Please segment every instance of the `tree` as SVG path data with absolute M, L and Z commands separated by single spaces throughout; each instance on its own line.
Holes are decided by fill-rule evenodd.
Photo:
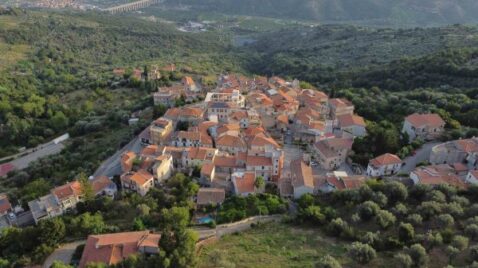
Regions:
M 57 131 L 64 131 L 67 126 L 68 126 L 69 122 L 68 118 L 67 118 L 63 112 L 59 111 L 60 112 L 56 112 L 52 118 L 50 119 L 50 123 L 52 128 Z
M 376 252 L 374 248 L 367 244 L 364 244 L 359 242 L 355 242 L 349 247 L 348 252 L 349 256 L 356 261 L 361 264 L 366 264 L 368 263 L 376 257 Z
M 400 265 L 400 267 L 407 268 L 408 268 L 412 267 L 413 263 L 413 261 L 409 254 L 399 253 L 394 256 L 394 257 Z
M 428 262 L 428 257 L 425 248 L 419 244 L 415 244 L 411 246 L 408 251 L 410 256 L 413 261 L 415 267 L 426 267 L 426 266 Z
M 380 209 L 380 208 L 377 204 L 372 201 L 366 201 L 360 205 L 358 209 L 358 212 L 361 218 L 361 219 L 365 221 L 370 219 L 371 218 L 376 215 L 376 214 Z
M 159 228 L 162 234 L 159 244 L 160 249 L 159 262 L 165 267 L 194 267 L 196 260 L 195 245 L 198 239 L 197 234 L 187 229 L 186 229 L 190 221 L 190 217 L 188 208 L 182 207 L 174 207 L 170 209 L 163 209 L 161 213 L 162 216 Z
M 470 257 L 471 257 L 473 261 L 478 261 L 478 245 L 473 245 L 475 246 L 470 247 Z
M 422 216 L 418 214 L 411 214 L 407 216 L 406 221 L 410 223 L 414 226 L 420 226 L 422 224 L 423 220 Z
M 458 248 L 451 246 L 447 246 L 446 251 L 446 252 L 449 257 L 449 263 L 452 263 L 452 261 L 456 256 L 457 255 L 459 254 L 460 250 Z
M 408 191 L 404 184 L 400 183 L 401 182 L 391 181 L 393 182 L 388 182 L 384 184 L 384 191 L 390 203 L 392 203 L 401 202 L 406 200 L 408 196 Z
M 265 185 L 265 181 L 263 177 L 261 176 L 257 176 L 259 177 L 256 177 L 254 185 L 257 189 L 263 189 Z
M 386 229 L 395 223 L 396 219 L 396 217 L 391 213 L 385 210 L 379 210 L 376 215 L 375 218 L 375 219 L 377 223 L 381 228 Z
M 306 208 L 302 210 L 301 209 L 300 216 L 306 220 L 310 220 L 311 221 L 319 224 L 324 222 L 326 217 L 325 216 L 321 211 L 321 207 L 319 206 L 310 206 Z
M 106 231 L 108 227 L 103 220 L 103 217 L 98 213 L 92 215 L 88 212 L 76 217 L 72 219 L 69 225 L 68 225 L 70 233 L 77 237 L 85 237 L 91 234 L 100 234 Z
M 469 239 L 465 237 L 460 235 L 456 235 L 453 239 L 451 245 L 461 251 L 465 250 L 468 246 L 469 242 Z
M 84 173 L 80 173 L 78 176 L 78 180 L 80 184 L 82 193 L 83 195 L 83 200 L 86 201 L 92 201 L 95 197 L 95 195 L 92 184 Z
M 402 223 L 399 225 L 398 232 L 398 236 L 400 241 L 403 242 L 408 242 L 412 240 L 414 238 L 415 234 L 414 229 L 412 225 L 408 223 Z
M 73 268 L 73 266 L 62 263 L 64 262 L 58 261 L 54 261 L 52 265 L 51 264 L 50 268 Z
M 476 224 L 472 224 L 465 227 L 465 234 L 470 237 L 471 240 L 474 240 L 478 239 L 478 225 Z
M 53 218 L 40 221 L 38 225 L 39 235 L 39 241 L 51 247 L 55 247 L 58 244 L 65 238 L 66 234 L 66 229 L 65 224 L 62 219 L 57 217 L 58 218 Z
M 316 268 L 339 268 L 343 267 L 341 265 L 336 259 L 329 255 L 324 255 L 319 261 L 316 266 Z
M 439 225 L 443 228 L 447 228 L 453 226 L 454 222 L 454 218 L 449 214 L 442 214 L 440 215 L 439 215 L 437 220 L 438 220 Z

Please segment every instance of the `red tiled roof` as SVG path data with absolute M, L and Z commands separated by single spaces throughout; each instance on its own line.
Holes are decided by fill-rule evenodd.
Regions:
M 272 166 L 272 160 L 270 157 L 258 156 L 252 156 L 248 155 L 247 158 L 246 162 L 247 166 Z
M 102 191 L 110 185 L 115 183 L 108 178 L 109 177 L 104 176 L 100 176 L 98 177 L 97 177 L 92 180 L 91 181 L 92 187 L 94 191 L 96 194 Z
M 357 115 L 345 114 L 347 115 L 342 115 L 337 117 L 338 122 L 341 127 L 347 127 L 355 125 L 365 127 L 366 125 L 364 120 L 363 117 Z
M 298 159 L 291 162 L 291 167 L 290 165 L 292 176 L 292 183 L 294 187 L 306 186 L 307 187 L 314 187 L 314 181 L 312 172 L 312 168 L 305 163 L 302 159 Z
M 139 185 L 143 185 L 150 181 L 152 178 L 153 180 L 153 175 L 151 174 L 147 171 L 143 169 L 141 169 L 139 170 L 130 176 L 130 180 L 135 182 L 135 183 Z
M 6 213 L 12 209 L 11 203 L 9 201 L 8 197 L 5 193 L 1 193 L 3 194 L 0 194 L 0 215 L 2 215 Z
M 261 133 L 260 133 L 253 138 L 250 144 L 252 146 L 263 146 L 270 145 L 276 148 L 280 148 L 279 144 L 272 138 L 270 137 L 265 136 L 265 134 Z
M 82 192 L 81 185 L 78 181 L 74 181 L 58 187 L 57 187 L 52 190 L 52 193 L 60 200 L 74 196 L 80 196 Z
M 458 146 L 462 151 L 470 153 L 471 152 L 478 152 L 478 140 L 477 138 L 473 138 L 471 139 L 467 139 L 457 140 L 455 141 Z
M 235 177 L 235 181 L 234 185 L 237 193 L 241 194 L 244 193 L 251 193 L 255 191 L 255 180 L 256 178 L 254 173 L 252 172 L 245 172 L 242 177 Z
M 211 176 L 214 169 L 215 168 L 214 164 L 210 163 L 206 163 L 202 165 L 201 170 L 201 174 L 202 174 L 209 177 Z
M 413 114 L 408 116 L 405 120 L 407 121 L 412 125 L 416 127 L 421 127 L 426 125 L 432 127 L 439 127 L 445 125 L 445 123 L 441 117 L 437 114 L 421 114 L 415 113 Z
M 89 235 L 80 262 L 79 267 L 82 268 L 86 267 L 88 263 L 103 263 L 109 265 L 113 265 L 122 261 L 131 255 L 139 252 L 139 248 L 144 246 L 158 248 L 160 238 L 160 234 L 150 234 L 149 231 L 141 231 L 137 232 L 129 232 L 109 234 L 99 235 Z
M 400 164 L 402 161 L 399 157 L 393 154 L 387 153 L 370 160 L 370 164 L 376 167 L 384 165 Z
M 226 134 L 221 136 L 217 139 L 216 144 L 218 146 L 223 146 L 241 148 L 247 148 L 246 144 L 240 137 L 232 135 Z
M 199 205 L 218 204 L 222 203 L 225 199 L 225 191 L 224 189 L 216 188 L 200 188 L 197 194 L 197 204 Z
M 12 164 L 11 163 L 7 163 L 5 164 L 1 164 L 0 167 L 0 177 L 6 176 L 9 172 L 13 171 L 16 167 Z

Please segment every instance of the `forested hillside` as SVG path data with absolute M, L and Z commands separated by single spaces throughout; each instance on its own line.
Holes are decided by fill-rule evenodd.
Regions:
M 237 15 L 249 15 L 308 20 L 313 20 L 321 22 L 349 23 L 353 22 L 362 24 L 382 26 L 427 26 L 431 25 L 461 23 L 472 23 L 477 22 L 478 4 L 475 0 L 423 0 L 419 1 L 411 0 L 401 1 L 389 0 L 266 0 L 168 0 L 167 3 L 172 6 L 183 5 L 189 6 L 193 9 L 221 12 Z

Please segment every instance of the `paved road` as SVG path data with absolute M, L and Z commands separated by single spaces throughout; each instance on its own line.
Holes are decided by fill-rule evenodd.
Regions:
M 414 170 L 417 164 L 421 162 L 429 160 L 429 155 L 430 157 L 431 149 L 436 145 L 441 143 L 439 142 L 431 142 L 423 145 L 420 149 L 416 150 L 416 154 L 409 157 L 408 157 L 403 160 L 405 164 L 401 167 L 400 173 L 405 173 L 407 174 Z
M 127 151 L 133 151 L 137 153 L 141 151 L 142 147 L 140 139 L 141 134 L 137 136 L 126 145 L 102 163 L 100 167 L 96 170 L 93 176 L 103 176 L 112 177 L 116 175 L 122 175 L 120 160 L 122 154 Z M 143 132 L 148 130 L 146 128 Z
M 70 243 L 62 245 L 58 248 L 47 258 L 42 266 L 44 268 L 48 268 L 52 265 L 54 261 L 59 261 L 65 264 L 69 264 L 74 253 L 76 248 L 80 245 L 85 243 L 87 241 L 81 240 L 83 241 L 77 241 Z
M 57 144 L 51 143 L 49 144 L 44 146 L 31 153 L 24 156 L 18 158 L 10 162 L 12 164 L 17 168 L 15 169 L 22 169 L 27 168 L 30 163 L 44 157 L 55 154 L 59 153 L 65 147 L 63 144 L 59 143 Z

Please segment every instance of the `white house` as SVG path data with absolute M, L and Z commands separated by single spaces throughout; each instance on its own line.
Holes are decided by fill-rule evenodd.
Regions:
M 393 154 L 386 153 L 371 160 L 370 161 L 367 168 L 367 175 L 370 176 L 375 177 L 379 176 L 390 175 L 398 173 L 402 165 L 402 160 L 397 156 Z
M 466 182 L 469 183 L 474 184 L 478 184 L 478 170 L 470 170 L 465 179 Z
M 409 137 L 410 142 L 418 138 L 425 140 L 433 140 L 439 137 L 444 131 L 445 123 L 441 117 L 437 114 L 421 114 L 415 113 L 405 118 L 404 124 L 402 130 L 403 133 L 407 133 Z

